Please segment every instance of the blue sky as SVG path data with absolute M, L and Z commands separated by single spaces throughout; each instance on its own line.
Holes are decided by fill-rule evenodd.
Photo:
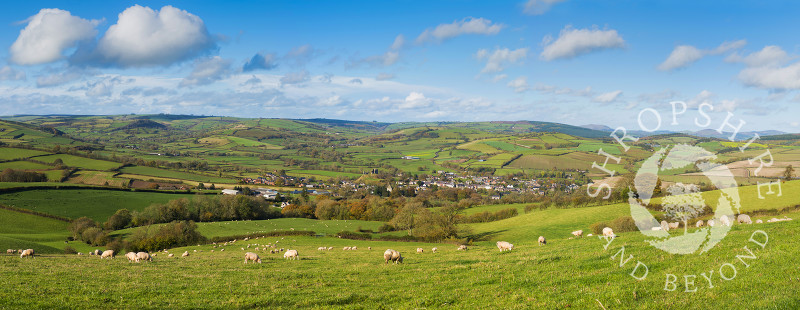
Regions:
M 800 4 L 788 2 L 530 0 L 526 1 L 231 1 L 53 2 L 37 1 L 4 3 L 0 21 L 0 115 L 27 114 L 93 114 L 162 113 L 250 117 L 329 118 L 372 121 L 454 121 L 533 120 L 576 124 L 600 124 L 638 129 L 637 114 L 649 107 L 661 113 L 663 130 L 700 130 L 694 121 L 702 102 L 713 106 L 709 128 L 717 129 L 728 113 L 747 122 L 743 130 L 772 129 L 799 132 L 800 38 L 791 34 L 800 24 L 795 16 Z M 670 101 L 686 101 L 688 109 L 673 127 Z

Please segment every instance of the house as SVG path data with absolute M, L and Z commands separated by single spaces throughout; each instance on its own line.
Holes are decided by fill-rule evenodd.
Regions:
M 240 191 L 232 189 L 223 189 L 221 192 L 222 194 L 227 195 L 236 195 L 240 194 Z

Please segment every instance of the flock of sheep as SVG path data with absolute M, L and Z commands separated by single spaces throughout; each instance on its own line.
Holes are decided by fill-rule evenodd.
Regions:
M 706 223 L 702 220 L 697 221 L 695 225 L 697 227 L 721 225 L 730 226 L 735 222 L 741 224 L 754 224 L 752 220 L 748 214 L 740 214 L 735 218 L 731 216 L 724 215 L 717 219 L 709 219 Z M 268 251 L 273 254 L 284 252 L 284 258 L 295 260 L 299 259 L 298 251 L 293 249 L 287 250 L 276 247 L 280 240 L 259 247 L 259 244 L 247 244 L 247 249 L 254 247 L 255 251 Z M 157 255 L 144 252 L 128 252 L 125 256 L 131 262 L 152 261 L 152 257 Z M 387 249 L 384 253 L 385 263 L 394 262 L 395 264 L 403 263 L 403 257 L 397 250 Z M 671 222 L 661 221 L 660 225 L 652 228 L 652 230 L 665 230 L 676 229 L 680 227 L 680 222 Z M 112 259 L 116 256 L 113 250 L 100 251 L 95 249 L 88 254 L 95 255 L 103 259 Z M 8 249 L 7 254 L 20 254 L 20 258 L 29 257 L 34 257 L 34 249 L 18 250 Z M 250 261 L 254 263 L 262 263 L 260 256 L 253 252 L 245 252 L 244 264 Z M 499 241 L 495 244 L 501 252 L 513 250 L 514 245 L 505 241 Z M 606 227 L 601 231 L 604 237 L 616 237 L 612 228 Z M 220 247 L 219 251 L 225 251 L 221 247 L 235 244 L 237 240 L 233 240 L 219 245 L 213 242 L 213 248 Z M 791 221 L 792 219 L 784 216 L 783 218 L 774 218 L 767 220 L 768 223 L 786 221 Z M 571 233 L 575 238 L 583 237 L 583 230 L 578 230 Z M 548 240 L 543 236 L 539 236 L 538 245 L 546 245 Z M 334 247 L 318 247 L 317 251 L 330 251 Z M 467 245 L 460 245 L 456 251 L 467 251 Z M 342 248 L 346 251 L 358 250 L 356 246 Z M 173 253 L 169 253 L 166 249 L 162 251 L 169 257 L 174 257 Z M 424 253 L 424 248 L 417 248 L 416 252 L 420 254 Z M 188 257 L 190 251 L 186 251 L 180 256 Z M 430 252 L 436 253 L 439 248 L 433 247 Z M 754 223 L 764 223 L 760 219 Z M 244 242 L 250 239 L 245 237 Z M 240 250 L 246 250 L 243 246 Z M 372 250 L 372 246 L 366 249 Z M 78 256 L 84 253 L 77 253 Z

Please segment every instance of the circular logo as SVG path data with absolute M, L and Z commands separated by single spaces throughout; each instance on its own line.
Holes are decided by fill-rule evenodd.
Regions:
M 674 254 L 701 254 L 709 250 L 726 236 L 734 220 L 734 209 L 738 212 L 740 205 L 737 183 L 728 167 L 715 162 L 717 156 L 701 147 L 684 144 L 678 144 L 658 150 L 643 162 L 634 179 L 634 187 L 629 194 L 629 202 L 631 214 L 640 233 L 652 238 L 646 241 L 658 249 Z M 700 179 L 699 184 L 676 183 L 669 186 L 661 200 L 660 206 L 650 203 L 654 195 L 661 190 L 659 186 L 659 175 L 670 175 L 696 170 L 701 172 L 695 175 Z M 716 207 L 712 218 L 708 220 L 708 225 L 696 225 L 697 229 L 689 230 L 689 221 L 707 215 L 710 209 L 709 201 L 716 201 Z M 701 185 L 714 187 L 717 191 L 700 192 Z M 664 220 L 658 222 L 652 212 L 659 214 Z M 682 223 L 683 229 L 677 229 Z M 670 233 L 670 228 L 677 230 Z

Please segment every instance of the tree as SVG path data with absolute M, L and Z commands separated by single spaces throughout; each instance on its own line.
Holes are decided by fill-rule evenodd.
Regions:
M 132 215 L 130 211 L 126 209 L 117 210 L 115 214 L 111 216 L 105 224 L 105 228 L 112 230 L 117 230 L 125 228 L 131 224 L 132 219 Z
M 784 172 L 784 179 L 787 181 L 792 179 L 793 177 L 794 170 L 792 165 L 789 165 Z
M 685 185 L 681 183 L 676 183 L 667 189 L 670 195 L 663 198 L 664 211 L 666 216 L 675 220 L 684 222 L 684 234 L 687 233 L 688 220 L 696 217 L 701 214 L 705 208 L 704 200 L 697 186 L 693 184 Z

